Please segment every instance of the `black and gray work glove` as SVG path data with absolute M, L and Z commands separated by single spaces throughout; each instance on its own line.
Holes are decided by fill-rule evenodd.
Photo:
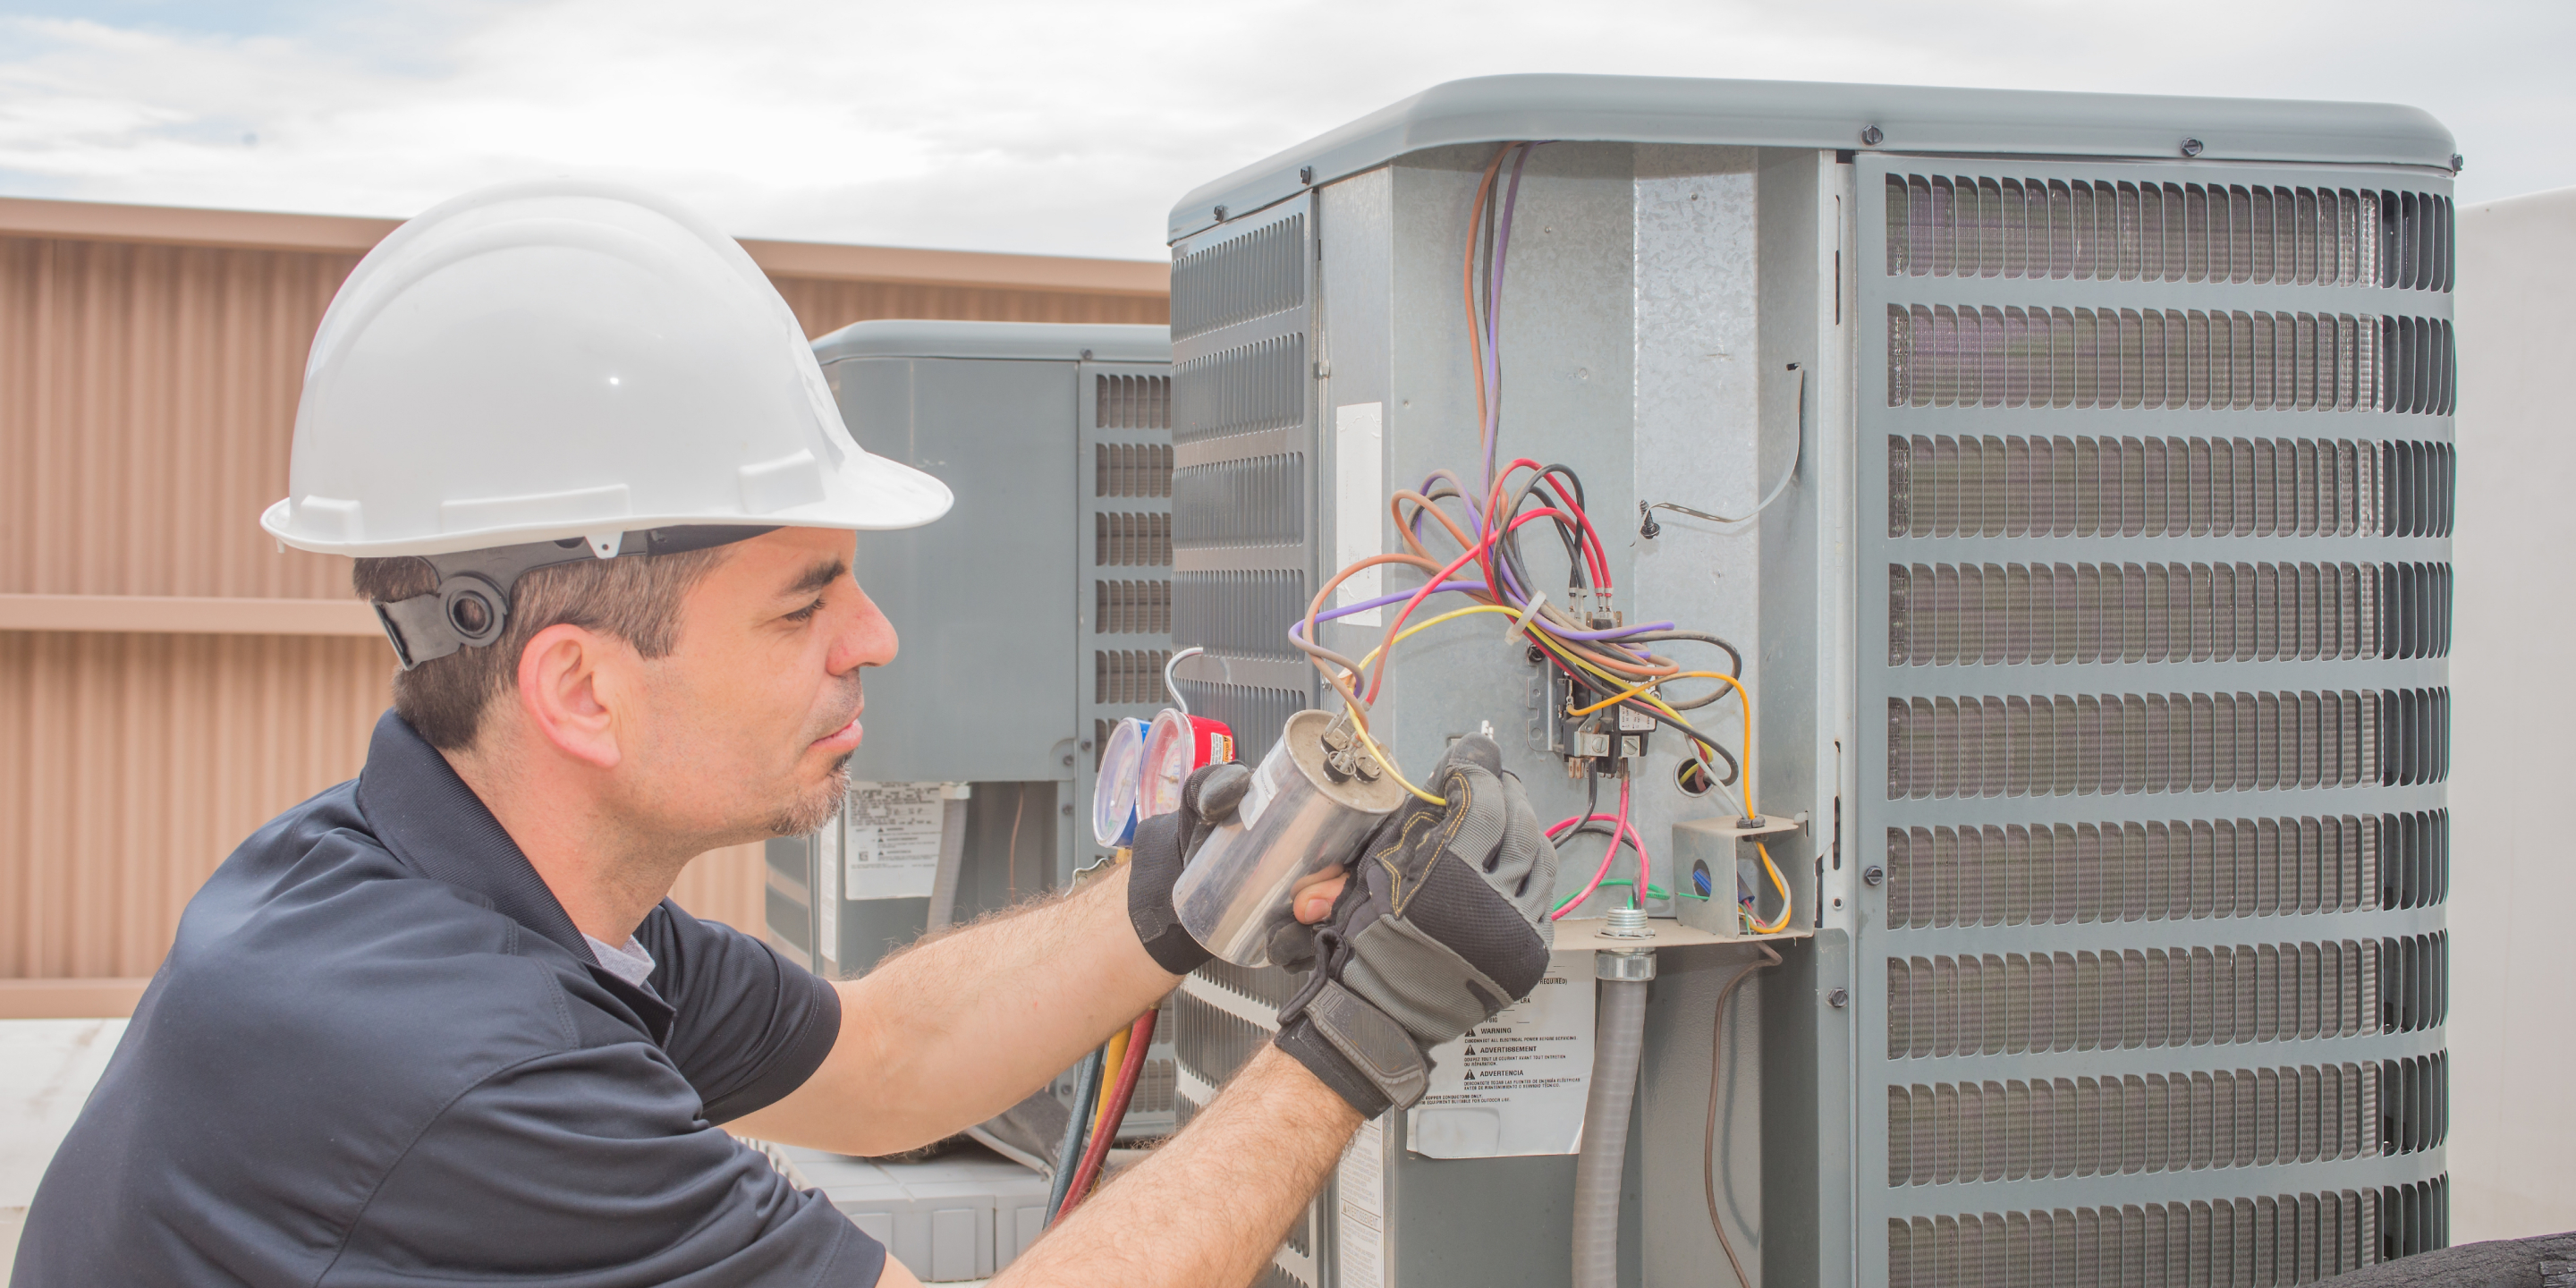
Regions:
M 1500 771 L 1500 749 L 1486 736 L 1460 738 L 1434 771 L 1429 790 L 1448 801 L 1443 807 L 1412 799 L 1370 839 L 1329 919 L 1312 929 L 1304 954 L 1287 953 L 1294 928 L 1274 940 L 1274 960 L 1313 973 L 1282 1013 L 1277 1043 L 1369 1118 L 1416 1102 L 1427 1089 L 1430 1047 L 1459 1036 L 1533 990 L 1548 966 L 1553 925 L 1546 919 L 1556 880 L 1556 856 L 1514 775 Z
M 1141 821 L 1132 837 L 1128 894 L 1131 921 L 1148 953 L 1167 972 L 1187 975 L 1213 956 L 1183 926 L 1174 903 L 1174 888 L 1186 863 L 1215 829 L 1233 818 L 1251 780 L 1251 772 L 1238 762 L 1201 767 L 1185 781 L 1178 810 Z

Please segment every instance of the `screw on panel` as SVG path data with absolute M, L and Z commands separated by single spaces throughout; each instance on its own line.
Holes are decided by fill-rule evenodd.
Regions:
M 1865 883 L 1874 887 L 1883 883 L 1885 879 L 1884 868 L 1874 865 L 1865 869 L 1862 875 Z
M 1829 992 L 1826 999 L 1829 1005 L 1837 1009 L 1846 1007 L 1850 999 L 1849 991 L 1841 987 L 1836 987 Z
M 1069 754 L 1061 757 L 1061 763 L 1066 766 L 1070 766 L 1074 764 L 1075 758 Z
M 1874 147 L 1881 143 L 1885 136 L 1879 125 L 1871 124 L 1862 129 L 1859 136 L 1863 145 Z
M 2185 138 L 2180 145 L 2181 154 L 2186 157 L 2197 157 L 2203 153 L 2205 146 L 2202 140 L 2195 138 Z
M 1314 181 L 1314 171 L 1312 166 L 1301 166 L 1299 172 L 1300 183 L 1304 185 L 1311 185 Z

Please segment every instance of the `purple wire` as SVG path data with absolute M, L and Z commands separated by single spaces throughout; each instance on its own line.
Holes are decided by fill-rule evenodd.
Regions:
M 1671 629 L 1675 623 L 1659 622 L 1593 632 L 1575 632 L 1545 628 L 1552 637 L 1583 641 L 1614 640 L 1639 633 Z M 1417 591 L 1401 591 L 1325 611 L 1316 615 L 1318 623 L 1413 599 Z M 1459 591 L 1485 591 L 1489 588 L 1484 581 L 1461 581 L 1441 582 L 1431 593 Z M 1291 624 L 1291 636 L 1303 640 L 1304 617 Z

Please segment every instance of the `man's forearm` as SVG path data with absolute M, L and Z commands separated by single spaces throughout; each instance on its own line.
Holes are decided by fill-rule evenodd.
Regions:
M 1181 1134 L 1099 1192 L 991 1282 L 998 1288 L 1024 1283 L 1131 1288 L 1232 1288 L 1254 1282 L 1361 1122 L 1360 1115 L 1300 1064 L 1265 1045 Z
M 746 1134 L 849 1153 L 884 1154 L 936 1140 L 1008 1108 L 1154 1004 L 1177 982 L 1147 955 L 1129 921 L 1124 867 L 1076 892 L 930 938 L 885 960 L 865 977 L 840 984 L 843 1033 L 822 1068 L 794 1095 L 736 1125 Z

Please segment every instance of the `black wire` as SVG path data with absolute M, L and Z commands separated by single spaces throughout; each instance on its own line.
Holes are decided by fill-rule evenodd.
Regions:
M 1730 658 L 1730 675 L 1740 680 L 1742 672 L 1742 658 L 1738 649 L 1727 640 L 1710 633 L 1679 630 L 1663 630 L 1623 636 L 1616 642 L 1624 643 L 1675 640 L 1687 640 L 1711 644 L 1723 650 Z M 1710 699 L 1701 699 L 1691 705 L 1702 705 Z
M 1587 803 L 1581 818 L 1588 823 L 1592 815 L 1597 812 L 1599 784 L 1599 773 L 1596 761 L 1587 765 Z M 1555 847 L 1561 849 L 1574 832 L 1570 832 L 1554 840 Z
M 1629 699 L 1619 705 L 1641 712 L 1658 722 L 1672 727 L 1694 741 L 1711 749 L 1728 762 L 1730 769 L 1729 777 L 1718 781 L 1723 785 L 1732 786 L 1740 780 L 1740 763 L 1713 738 L 1696 730 L 1686 723 L 1636 699 Z

